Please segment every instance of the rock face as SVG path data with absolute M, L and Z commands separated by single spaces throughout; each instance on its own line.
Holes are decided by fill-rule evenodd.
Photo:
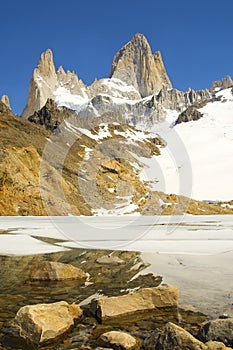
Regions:
M 156 333 L 149 338 L 146 342 L 146 349 L 151 350 L 185 350 L 183 349 L 192 350 L 208 350 L 207 346 L 200 341 L 195 338 L 188 332 L 182 328 L 170 322 L 169 322 L 160 333 L 161 334 Z
M 103 333 L 100 337 L 98 341 L 99 345 L 110 347 L 114 349 L 131 350 L 137 350 L 141 349 L 137 341 L 134 337 L 127 333 L 118 331 L 108 331 L 110 332 Z
M 46 261 L 44 262 L 43 262 L 39 265 L 33 268 L 31 272 L 31 279 L 34 280 L 49 280 L 53 281 L 58 280 L 64 280 L 71 279 L 86 280 L 87 276 L 84 271 L 70 264 L 65 264 L 57 262 L 54 262 Z
M 16 327 L 20 331 L 20 336 L 33 343 L 38 345 L 45 342 L 50 341 L 63 334 L 74 324 L 74 320 L 81 318 L 82 312 L 79 306 L 74 304 L 70 305 L 64 301 L 51 304 L 40 304 L 25 306 L 20 309 L 17 313 L 13 322 L 13 327 Z
M 162 60 L 161 53 L 157 51 L 153 56 L 150 46 L 145 37 L 141 34 L 136 34 L 131 41 L 118 51 L 113 60 L 110 77 L 117 78 L 136 88 L 142 97 L 145 97 L 159 91 L 164 86 L 171 88 L 171 83 L 168 77 Z
M 26 147 L 8 147 L 1 153 L 4 160 L 0 169 L 1 179 L 0 188 L 1 186 L 0 201 L 1 215 L 48 215 L 46 208 L 46 203 L 50 205 L 51 204 L 57 213 L 65 209 L 66 203 L 62 197 L 60 187 L 62 182 L 64 190 L 68 195 L 75 191 L 74 187 L 68 181 L 61 179 L 59 173 L 46 162 L 44 170 L 48 177 L 43 184 L 43 188 L 40 188 L 40 169 L 41 157 L 33 145 Z M 51 196 L 55 196 L 56 198 L 55 202 L 51 201 Z M 80 212 L 73 208 L 77 212 L 78 216 Z
M 104 321 L 114 318 L 119 317 L 135 314 L 139 312 L 157 310 L 161 308 L 176 308 L 178 303 L 178 289 L 174 286 L 160 286 L 158 287 L 141 289 L 134 293 L 121 296 L 117 297 L 103 298 L 96 300 L 92 301 L 90 308 L 91 311 L 99 320 Z
M 159 106 L 164 108 L 166 109 L 175 110 L 179 112 L 181 112 L 186 108 L 196 103 L 199 103 L 209 101 L 212 97 L 212 95 L 210 91 L 206 89 L 197 91 L 190 89 L 189 88 L 187 92 L 180 91 L 176 89 L 168 89 L 164 87 L 163 87 L 156 96 L 156 101 Z
M 150 96 L 143 99 L 135 100 L 122 99 L 120 102 L 110 95 L 97 95 L 90 100 L 86 105 L 84 109 L 79 112 L 79 116 L 84 120 L 89 120 L 89 123 L 94 119 L 104 116 L 108 116 L 108 121 L 118 121 L 120 118 L 125 123 L 135 126 L 139 126 L 146 130 L 154 124 L 164 120 L 165 112 L 161 105 L 157 103 L 154 96 Z
M 233 345 L 233 321 L 232 317 L 227 319 L 218 319 L 209 321 L 204 324 L 200 329 L 198 334 L 198 338 L 202 341 L 206 342 L 210 340 L 223 342 L 226 346 L 228 346 L 232 347 Z
M 56 72 L 54 64 L 52 51 L 48 49 L 41 54 L 40 60 L 32 75 L 29 88 L 27 104 L 22 114 L 23 117 L 27 117 L 31 116 L 34 112 L 40 110 L 45 104 L 48 98 L 56 99 L 56 94 L 59 94 L 60 88 L 64 92 L 70 92 L 70 94 L 78 94 L 84 98 L 82 88 L 84 88 L 84 84 L 80 81 L 75 73 L 69 71 L 65 72 L 62 67 L 59 68 L 57 72 Z

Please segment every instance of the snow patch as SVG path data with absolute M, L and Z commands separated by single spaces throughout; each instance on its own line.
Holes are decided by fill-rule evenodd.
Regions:
M 59 87 L 54 91 L 55 101 L 58 106 L 63 106 L 75 111 L 78 113 L 86 108 L 89 100 L 86 94 L 83 97 L 79 95 L 71 94 L 69 90 L 64 87 Z

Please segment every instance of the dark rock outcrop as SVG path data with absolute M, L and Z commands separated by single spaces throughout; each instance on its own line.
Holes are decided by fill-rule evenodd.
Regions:
M 195 121 L 199 120 L 203 115 L 202 113 L 198 111 L 195 107 L 191 106 L 189 107 L 179 115 L 175 123 L 175 124 L 179 124 L 184 122 Z
M 226 319 L 221 319 L 211 320 L 205 323 L 200 329 L 198 333 L 198 337 L 201 341 L 206 342 L 210 340 L 223 342 L 226 346 L 228 346 L 232 347 L 233 345 L 233 320 L 232 318 L 228 318 Z
M 72 111 L 64 107 L 58 107 L 55 102 L 54 100 L 49 98 L 46 103 L 40 110 L 33 113 L 28 119 L 29 121 L 38 125 L 40 125 L 53 132 L 55 132 L 56 128 L 66 119 L 70 117 L 73 114 Z

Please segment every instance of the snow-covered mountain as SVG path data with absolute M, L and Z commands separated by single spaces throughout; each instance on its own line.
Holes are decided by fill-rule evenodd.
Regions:
M 94 81 L 90 86 L 86 86 L 74 72 L 66 71 L 60 66 L 56 71 L 51 50 L 42 53 L 40 60 L 33 73 L 30 84 L 27 104 L 23 112 L 22 123 L 17 126 L 20 130 L 29 123 L 28 134 L 23 143 L 19 143 L 14 134 L 10 142 L 11 148 L 5 148 L 7 135 L 11 133 L 9 122 L 3 119 L 3 124 L 8 126 L 3 131 L 3 147 L 8 161 L 4 163 L 4 173 L 12 175 L 10 169 L 18 169 L 23 153 L 32 154 L 36 162 L 34 174 L 36 180 L 27 181 L 27 171 L 23 167 L 19 173 L 26 175 L 19 181 L 12 178 L 8 190 L 10 204 L 14 205 L 14 194 L 22 187 L 35 191 L 28 194 L 27 198 L 39 198 L 38 187 L 40 181 L 42 201 L 38 207 L 44 216 L 43 204 L 56 215 L 68 215 L 70 207 L 75 214 L 88 215 L 92 213 L 105 214 L 143 213 L 149 215 L 179 213 L 187 212 L 195 214 L 216 213 L 230 213 L 233 209 L 232 177 L 233 163 L 231 156 L 233 148 L 233 80 L 229 77 L 213 83 L 209 89 L 182 92 L 174 88 L 166 72 L 160 51 L 153 54 L 146 38 L 141 34 L 136 34 L 131 41 L 118 51 L 114 57 L 109 77 Z M 25 194 L 20 192 L 20 204 L 16 207 L 23 212 L 34 213 L 23 201 Z M 10 115 L 8 99 L 4 98 L 1 105 L 3 117 Z M 12 165 L 12 153 L 15 146 L 24 148 L 19 150 L 19 156 Z M 65 196 L 59 189 L 59 176 L 64 179 Z M 223 202 L 212 206 L 200 201 Z M 53 182 L 48 174 L 49 170 L 57 180 Z M 39 161 L 46 164 L 43 174 L 43 166 L 39 168 Z M 199 201 L 189 202 L 188 197 Z M 31 137 L 34 131 L 36 137 Z
M 49 49 L 42 54 L 39 62 L 33 73 L 30 84 L 27 104 L 23 112 L 23 117 L 29 117 L 36 111 L 40 110 L 45 104 L 48 98 L 54 99 L 58 106 L 64 106 L 73 110 L 84 117 L 100 116 L 106 113 L 113 113 L 120 114 L 125 121 L 134 125 L 142 124 L 150 127 L 155 123 L 164 120 L 167 109 L 175 109 L 180 112 L 189 106 L 196 102 L 201 102 L 211 98 L 212 94 L 207 90 L 196 91 L 189 89 L 186 93 L 173 88 L 165 69 L 161 54 L 158 50 L 154 55 L 146 38 L 141 34 L 136 34 L 131 41 L 118 51 L 113 59 L 110 77 L 94 81 L 90 86 L 86 86 L 78 77 L 75 73 L 69 71 L 65 72 L 61 66 L 56 71 L 53 60 L 53 54 Z

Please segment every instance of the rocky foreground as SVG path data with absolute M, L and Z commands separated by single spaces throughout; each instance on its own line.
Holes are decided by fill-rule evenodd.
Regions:
M 73 249 L 62 252 L 52 254 L 17 257 L 0 257 L 1 267 L 0 275 L 1 279 L 0 320 L 0 349 L 55 349 L 59 350 L 72 349 L 138 349 L 213 350 L 230 349 L 233 345 L 233 319 L 224 314 L 217 319 L 213 320 L 189 306 L 179 305 L 177 286 L 162 284 L 162 276 L 155 276 L 151 274 L 143 275 L 139 274 L 146 266 L 137 252 L 89 250 Z

